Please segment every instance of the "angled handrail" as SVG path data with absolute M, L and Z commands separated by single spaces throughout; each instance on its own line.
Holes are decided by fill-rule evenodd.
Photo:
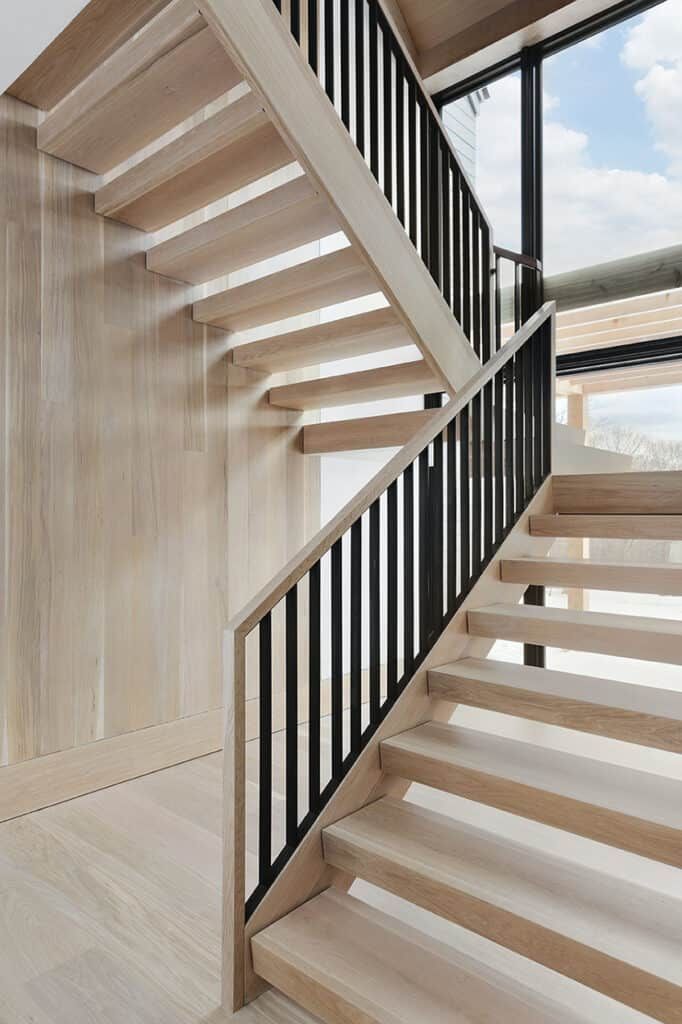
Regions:
M 491 356 L 493 347 L 490 270 L 492 266 L 491 225 L 411 57 L 379 0 L 344 0 L 335 18 L 335 0 L 273 0 L 360 152 L 477 355 L 483 362 Z
M 225 646 L 227 728 L 225 926 L 227 1003 L 240 1006 L 246 923 L 292 856 L 551 471 L 554 406 L 554 304 L 544 305 L 456 396 L 338 513 L 229 625 Z M 247 878 L 246 788 L 247 691 L 252 712 L 250 737 L 258 744 L 258 831 L 247 846 L 255 855 L 255 876 Z M 274 733 L 284 739 L 284 795 L 278 799 L 273 792 Z M 307 721 L 307 781 L 301 789 L 300 721 Z

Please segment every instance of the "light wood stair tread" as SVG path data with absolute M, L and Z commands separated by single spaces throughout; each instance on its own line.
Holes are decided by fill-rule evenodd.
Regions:
M 379 288 L 375 278 L 354 248 L 346 247 L 264 276 L 245 284 L 230 288 L 194 303 L 193 314 L 195 320 L 233 331 L 248 329 L 319 309 L 340 302 L 377 292 Z
M 306 176 L 301 176 L 151 248 L 147 253 L 147 268 L 156 273 L 193 284 L 201 284 L 337 232 L 338 224 L 328 201 L 317 193 Z
M 487 659 L 466 658 L 428 671 L 429 691 L 436 698 L 611 737 L 656 748 L 682 752 L 682 692 L 654 686 L 619 681 Z
M 294 369 L 415 344 L 392 308 L 386 307 L 287 332 L 235 347 L 232 351 L 234 364 L 272 372 Z
M 329 864 L 398 895 L 662 1021 L 678 1024 L 682 1019 L 682 902 L 656 890 L 597 871 L 402 801 L 384 798 L 323 830 L 324 854 Z
M 619 473 L 555 475 L 553 479 L 554 508 L 556 513 L 585 514 L 682 514 L 682 471 L 648 471 Z
M 682 782 L 529 743 L 458 726 L 430 722 L 381 743 L 382 769 L 392 774 L 474 800 L 658 860 L 682 868 Z
M 354 450 L 366 450 L 390 447 L 398 447 L 407 443 L 434 415 L 434 410 L 417 410 L 306 425 L 302 429 L 302 447 L 305 454 L 318 454 Z
M 590 559 L 534 558 L 503 559 L 500 566 L 501 578 L 504 582 L 509 582 L 562 587 L 571 587 L 666 595 L 682 595 L 682 564 L 656 564 L 621 562 L 602 562 Z
M 586 1019 L 545 996 L 372 907 L 348 895 L 330 889 L 306 903 L 253 938 L 251 943 L 256 973 L 303 1006 L 328 1022 L 358 1020 L 389 1024 L 486 1024 L 492 1021 L 522 1021 L 526 1024 L 578 1024 Z
M 628 615 L 531 606 L 498 604 L 468 612 L 468 629 L 472 635 L 617 656 L 677 664 L 682 664 L 682 623 L 672 620 Z
M 670 540 L 682 540 L 682 515 L 620 515 L 545 514 L 530 516 L 530 531 L 532 535 L 544 537 L 635 539 Z
M 48 153 L 98 173 L 108 171 L 239 83 L 241 76 L 191 0 L 175 0 L 114 53 L 54 109 L 38 128 L 38 147 Z
M 100 188 L 95 195 L 95 209 L 101 215 L 120 220 L 146 231 L 154 231 L 292 162 L 291 154 L 270 121 L 258 99 L 251 92 L 224 108 Z
M 422 395 L 443 389 L 442 385 L 423 359 L 395 364 L 326 377 L 285 385 L 271 389 L 269 393 L 269 403 L 280 407 L 301 410 L 345 405 L 413 395 Z

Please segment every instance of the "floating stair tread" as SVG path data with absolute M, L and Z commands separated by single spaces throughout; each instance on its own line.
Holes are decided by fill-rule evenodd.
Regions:
M 429 671 L 429 692 L 436 698 L 607 736 L 652 747 L 682 752 L 682 692 L 668 689 L 486 659 L 463 659 Z
M 153 247 L 147 253 L 147 268 L 156 273 L 193 284 L 200 284 L 322 238 L 338 231 L 338 224 L 327 200 L 318 194 L 305 176 L 301 176 Z
M 621 515 L 543 514 L 530 517 L 530 535 L 546 537 L 636 539 L 669 540 L 682 540 L 682 515 Z
M 468 629 L 472 635 L 611 655 L 676 664 L 682 664 L 682 623 L 672 620 L 627 615 L 519 605 L 498 604 L 468 612 Z
M 682 782 L 572 754 L 463 727 L 430 722 L 381 743 L 382 768 L 389 773 L 613 845 L 682 868 Z
M 553 479 L 554 508 L 557 513 L 582 514 L 682 514 L 682 471 L 649 471 L 606 474 L 586 474 L 556 475 Z
M 424 359 L 315 379 L 274 388 L 269 391 L 269 401 L 271 405 L 290 409 L 305 410 L 383 400 L 391 398 L 425 394 L 443 390 L 443 386 Z
M 367 450 L 390 447 L 399 447 L 407 443 L 434 415 L 434 410 L 420 410 L 410 412 L 396 413 L 307 425 L 302 428 L 302 446 L 305 454 L 318 454 L 354 450 Z
M 378 283 L 354 248 L 347 247 L 262 277 L 242 285 L 230 288 L 201 300 L 194 305 L 193 314 L 194 320 L 232 331 L 253 328 L 379 291 Z
M 103 63 L 50 113 L 38 128 L 38 146 L 41 150 L 97 173 L 108 171 L 239 83 L 241 76 L 215 35 L 189 0 L 175 0 Z
M 100 188 L 95 195 L 96 212 L 147 231 L 156 230 L 292 162 L 291 154 L 255 96 L 249 93 L 199 124 Z
M 682 1022 L 682 902 L 656 890 L 597 871 L 402 801 L 384 798 L 323 830 L 324 858 L 334 867 L 379 886 L 655 1018 L 673 1024 Z
M 682 564 L 659 564 L 603 562 L 589 559 L 533 558 L 508 559 L 501 562 L 501 579 L 506 582 L 563 587 L 569 587 L 664 595 L 682 595 Z
M 413 340 L 391 307 L 387 307 L 270 337 L 236 347 L 232 350 L 234 364 L 275 372 L 315 365 L 320 363 L 413 345 Z
M 311 1012 L 330 1022 L 358 1020 L 387 1024 L 489 1024 L 493 1021 L 522 1021 L 526 1024 L 588 1024 L 585 1018 L 541 994 L 372 907 L 352 897 L 330 889 L 309 901 L 253 938 L 251 945 L 256 973 Z

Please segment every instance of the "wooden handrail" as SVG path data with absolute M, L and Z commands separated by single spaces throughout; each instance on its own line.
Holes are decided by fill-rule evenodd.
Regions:
M 229 624 L 228 629 L 236 635 L 244 637 L 285 597 L 288 592 L 370 506 L 437 436 L 447 425 L 495 375 L 542 323 L 555 315 L 555 303 L 549 302 L 544 304 L 482 368 L 455 397 L 442 408 L 434 412 L 434 416 L 373 478 L 342 510 L 305 545 L 302 549 L 254 598 Z
M 495 256 L 502 259 L 506 259 L 532 270 L 542 271 L 542 265 L 541 261 L 533 257 L 529 256 L 498 246 L 493 246 L 493 252 Z

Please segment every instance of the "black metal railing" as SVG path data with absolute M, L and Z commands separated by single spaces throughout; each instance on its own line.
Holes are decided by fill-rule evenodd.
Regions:
M 378 0 L 323 0 L 273 0 L 364 158 L 459 324 L 483 363 L 492 355 L 491 258 L 491 226 L 464 172 L 444 126 Z
M 525 321 L 543 304 L 543 287 L 542 264 L 538 259 L 497 246 L 493 246 L 494 266 L 492 272 L 495 283 L 494 290 L 495 302 L 494 323 L 494 351 L 499 350 L 505 340 L 518 330 Z
M 247 846 L 257 852 L 257 873 L 246 899 L 246 917 L 253 912 L 413 676 L 551 470 L 554 377 L 553 306 L 539 310 L 448 407 L 434 411 L 433 421 L 393 459 L 378 482 L 372 482 L 325 530 L 321 536 L 234 628 L 244 639 L 243 678 L 253 680 L 258 703 L 258 765 L 257 805 L 248 819 L 258 823 L 258 839 Z M 277 795 L 273 780 L 278 764 L 284 792 Z

